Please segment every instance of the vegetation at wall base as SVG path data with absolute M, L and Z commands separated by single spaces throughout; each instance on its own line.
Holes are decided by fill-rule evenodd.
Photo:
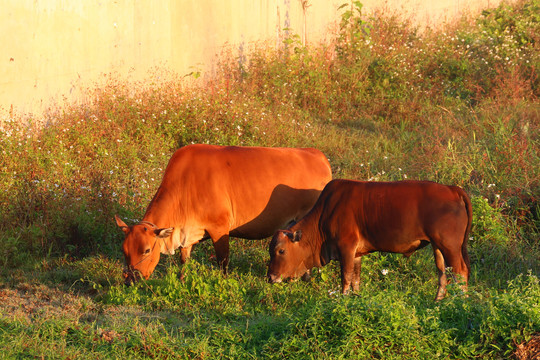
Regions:
M 259 42 L 238 56 L 236 49 L 225 49 L 213 77 L 193 76 L 182 77 L 156 69 L 155 81 L 125 83 L 111 74 L 103 85 L 88 89 L 87 104 L 62 106 L 45 121 L 14 116 L 0 121 L 0 345 L 3 358 L 149 358 L 250 359 L 261 358 L 334 359 L 367 358 L 400 359 L 532 358 L 540 356 L 540 82 L 540 1 L 524 0 L 485 11 L 474 19 L 467 17 L 438 29 L 422 29 L 390 10 L 364 15 L 360 1 L 344 6 L 339 30 L 328 44 L 303 46 L 296 35 L 291 35 L 280 48 Z M 468 244 L 472 274 L 466 296 L 457 284 L 450 284 L 446 299 L 434 302 L 437 282 L 433 256 L 428 247 L 407 258 L 393 254 L 370 254 L 363 259 L 361 291 L 344 297 L 339 292 L 339 266 L 335 262 L 315 272 L 313 280 L 271 285 L 265 282 L 268 240 L 252 241 L 233 239 L 230 275 L 224 276 L 218 271 L 211 242 L 196 245 L 192 260 L 180 270 L 178 257 L 163 257 L 152 278 L 129 288 L 122 284 L 121 234 L 112 218 L 118 213 L 129 225 L 140 219 L 158 185 L 169 158 L 178 147 L 192 143 L 256 146 L 316 147 L 326 153 L 336 177 L 375 181 L 423 179 L 462 186 L 472 197 L 474 220 Z

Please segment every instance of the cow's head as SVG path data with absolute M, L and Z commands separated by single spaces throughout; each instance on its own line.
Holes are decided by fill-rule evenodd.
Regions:
M 159 261 L 163 240 L 172 234 L 173 228 L 157 228 L 154 224 L 143 222 L 132 226 L 128 226 L 117 216 L 115 215 L 116 223 L 125 234 L 125 239 L 122 246 L 125 259 L 125 267 L 123 273 L 126 285 L 130 285 L 140 279 L 141 276 L 148 279 L 154 270 Z
M 274 235 L 270 243 L 269 251 L 270 253 L 270 261 L 267 274 L 268 280 L 271 283 L 281 282 L 282 280 L 290 278 L 297 278 L 303 276 L 310 268 L 307 264 L 311 256 L 310 249 L 303 244 L 301 240 L 302 234 L 300 230 L 294 232 L 287 230 L 278 230 Z

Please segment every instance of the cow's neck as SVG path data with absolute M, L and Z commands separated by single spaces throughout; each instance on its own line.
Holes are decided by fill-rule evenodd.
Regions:
M 169 212 L 154 209 L 150 209 L 152 210 L 146 212 L 142 220 L 155 224 L 158 228 L 162 228 L 175 227 L 176 221 L 172 219 Z
M 164 228 L 173 227 L 173 224 L 171 220 L 168 216 L 164 216 L 164 214 L 162 211 L 151 209 L 149 209 L 150 211 L 147 210 L 142 220 L 143 221 L 149 222 L 153 224 L 158 228 Z
M 301 241 L 308 256 L 306 256 L 305 265 L 308 269 L 315 267 L 321 267 L 326 264 L 321 262 L 321 246 L 322 244 L 320 235 L 317 226 L 312 226 L 315 224 L 310 224 L 304 219 L 294 226 L 295 229 L 292 231 L 298 230 L 302 230 L 302 239 Z
M 185 246 L 186 239 L 184 227 L 185 227 L 185 218 L 183 209 L 181 208 L 179 199 L 174 199 L 166 193 L 162 192 L 160 187 L 150 203 L 142 220 L 155 224 L 159 228 L 174 228 L 173 232 L 171 236 L 163 240 L 162 245 L 161 252 L 172 255 L 180 247 Z
M 148 221 L 154 223 L 158 228 L 177 227 L 182 226 L 183 209 L 181 208 L 179 199 L 174 199 L 167 193 L 163 191 L 160 187 L 153 198 L 148 207 L 143 218 L 144 221 Z

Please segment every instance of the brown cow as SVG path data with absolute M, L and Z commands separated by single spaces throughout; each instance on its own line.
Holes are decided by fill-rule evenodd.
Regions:
M 136 225 L 128 226 L 116 216 L 116 222 L 125 234 L 123 248 L 126 264 L 124 275 L 127 284 L 136 281 L 140 275 L 147 279 L 151 274 L 159 261 L 160 253 L 173 254 L 180 246 L 182 264 L 188 259 L 193 245 L 206 238 L 212 239 L 218 263 L 226 273 L 229 257 L 229 236 L 251 239 L 260 239 L 271 236 L 275 231 L 304 216 L 312 207 L 324 186 L 331 180 L 331 170 L 327 158 L 317 149 L 304 149 L 190 145 L 177 150 L 169 161 L 161 184 L 148 207 L 142 221 Z
M 287 230 L 280 230 L 275 233 L 270 244 L 270 262 L 267 275 L 270 282 L 274 283 L 290 277 L 297 278 L 313 267 L 321 267 L 333 260 L 339 260 L 341 267 L 342 292 L 347 293 L 352 283 L 353 292 L 358 290 L 360 281 L 361 256 L 376 251 L 399 253 L 409 256 L 416 250 L 425 247 L 431 242 L 439 275 L 439 286 L 436 299 L 441 299 L 445 296 L 447 282 L 445 268 L 449 266 L 467 282 L 470 268 L 466 245 L 472 222 L 472 211 L 470 199 L 461 188 L 424 181 L 378 182 L 365 182 L 349 180 L 332 180 L 324 189 L 312 210 L 302 219 Z

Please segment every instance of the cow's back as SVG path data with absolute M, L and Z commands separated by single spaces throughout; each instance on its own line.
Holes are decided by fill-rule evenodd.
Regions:
M 261 238 L 269 236 L 278 228 L 292 219 L 299 219 L 312 207 L 326 183 L 331 180 L 331 170 L 327 159 L 320 151 L 313 149 L 270 148 L 254 147 L 226 147 L 207 145 L 191 145 L 180 149 L 173 155 L 166 170 L 160 190 L 174 194 L 187 217 L 194 222 L 203 223 L 220 221 L 219 217 L 229 216 L 231 235 L 246 238 Z

